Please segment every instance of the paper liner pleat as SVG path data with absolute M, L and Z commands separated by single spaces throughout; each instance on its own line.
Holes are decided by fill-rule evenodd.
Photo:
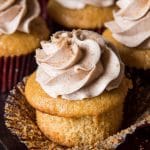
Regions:
M 0 92 L 5 92 L 11 89 L 12 89 L 13 86 L 17 84 L 16 83 L 22 80 L 24 76 L 26 76 L 33 72 L 35 70 L 36 66 L 35 60 L 34 57 L 34 53 L 30 53 L 32 54 L 18 56 L 10 57 L 0 57 Z
M 48 0 L 39 0 L 40 5 L 41 9 L 41 15 L 46 21 L 48 19 L 47 10 L 47 6 Z

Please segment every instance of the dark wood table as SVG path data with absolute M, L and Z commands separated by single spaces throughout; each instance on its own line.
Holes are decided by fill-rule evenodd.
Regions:
M 24 144 L 21 143 L 17 137 L 17 136 L 11 134 L 9 130 L 6 127 L 4 121 L 4 110 L 5 100 L 7 97 L 7 93 L 3 94 L 0 93 L 0 150 L 27 150 L 27 149 Z

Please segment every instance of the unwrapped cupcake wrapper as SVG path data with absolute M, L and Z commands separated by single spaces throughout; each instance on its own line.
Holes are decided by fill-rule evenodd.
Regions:
M 34 57 L 34 53 L 29 53 L 31 54 L 18 56 L 10 57 L 0 57 L 0 92 L 4 93 L 5 92 L 11 89 L 15 84 L 23 79 L 23 77 L 28 75 L 34 71 L 36 67 L 36 65 Z
M 132 134 L 136 129 L 137 128 L 146 124 L 150 124 L 150 111 L 146 111 L 137 121 L 135 124 L 135 121 L 132 125 L 118 133 L 114 135 L 109 137 L 105 140 L 101 141 L 98 141 L 92 145 L 87 145 L 85 146 L 81 145 L 70 148 L 64 147 L 52 141 L 47 139 L 39 129 L 36 123 L 35 110 L 28 104 L 26 99 L 23 93 L 24 93 L 24 86 L 25 86 L 24 82 L 20 82 L 16 88 L 12 90 L 6 101 L 5 108 L 5 116 L 4 114 L 5 119 L 5 123 L 8 128 L 11 132 L 19 138 L 20 142 L 24 143 L 29 150 L 35 149 L 42 150 L 109 150 L 107 149 L 113 150 L 121 144 L 125 139 L 128 134 Z
M 91 145 L 87 145 L 85 146 L 81 145 L 70 148 L 63 147 L 58 144 L 53 142 L 53 141 L 47 139 L 39 129 L 36 123 L 35 110 L 35 109 L 30 106 L 27 101 L 24 93 L 25 89 L 25 86 L 27 78 L 26 79 L 24 78 L 23 82 L 20 82 L 10 93 L 10 94 L 6 100 L 4 116 L 5 124 L 11 132 L 12 133 L 18 137 L 20 142 L 24 143 L 28 149 L 49 150 L 104 150 L 108 149 L 111 150 L 115 149 L 120 150 L 119 147 L 122 143 L 123 144 L 126 139 L 127 136 L 131 134 L 138 128 L 145 125 L 149 126 L 150 124 L 150 110 L 149 91 L 150 87 L 149 83 L 144 84 L 144 86 L 140 84 L 138 89 L 144 88 L 144 91 L 138 92 L 139 90 L 135 89 L 134 88 L 131 94 L 129 91 L 129 96 L 131 97 L 128 101 L 128 102 L 125 106 L 125 108 L 128 112 L 124 111 L 128 116 L 127 120 L 130 118 L 130 123 L 127 121 L 124 121 L 125 124 L 128 123 L 127 127 L 122 130 L 116 134 L 112 136 L 109 137 L 103 141 L 99 141 L 99 140 L 95 143 Z M 134 95 L 134 93 L 142 93 L 139 95 Z M 133 97 L 134 99 L 134 105 L 132 105 Z M 130 110 L 129 107 L 126 105 L 130 105 Z M 135 108 L 136 106 L 136 110 L 135 112 Z M 130 114 L 135 114 L 133 115 Z M 127 149 L 129 148 L 124 148 Z

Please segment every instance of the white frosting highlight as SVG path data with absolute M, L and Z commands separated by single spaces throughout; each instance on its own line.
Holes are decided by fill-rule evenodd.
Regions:
M 36 80 L 40 85 L 45 92 L 51 97 L 56 98 L 60 96 L 65 99 L 72 100 L 81 100 L 87 98 L 94 97 L 102 94 L 105 89 L 110 90 L 118 87 L 119 86 L 123 75 L 124 67 L 122 63 L 119 58 L 113 50 L 114 48 L 110 46 L 104 41 L 100 35 L 96 33 L 91 31 L 81 30 L 75 30 L 72 32 L 58 32 L 54 34 L 50 41 L 41 43 L 42 49 L 36 50 L 36 59 L 39 66 L 37 70 L 36 76 Z
M 114 13 L 114 21 L 109 22 L 105 24 L 112 32 L 113 37 L 118 41 L 125 45 L 129 47 L 136 47 L 143 43 L 144 41 L 149 39 L 150 35 L 150 0 L 131 0 L 123 1 L 125 0 L 121 0 L 117 3 L 120 8 L 120 10 L 119 11 Z
M 115 0 L 55 0 L 64 7 L 71 9 L 82 9 L 87 5 L 92 5 L 98 7 L 108 7 L 113 5 Z
M 11 34 L 18 30 L 19 31 L 25 32 L 28 33 L 30 32 L 30 27 L 29 29 L 30 24 L 35 18 L 39 16 L 40 12 L 40 8 L 39 4 L 37 0 L 9 0 L 5 1 L 4 0 L 0 1 L 0 34 Z

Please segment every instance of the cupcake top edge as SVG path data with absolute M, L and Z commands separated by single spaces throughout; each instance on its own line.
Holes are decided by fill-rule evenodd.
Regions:
M 36 59 L 38 66 L 36 74 L 36 80 L 40 85 L 45 92 L 51 97 L 56 98 L 60 95 L 63 99 L 72 100 L 81 100 L 98 96 L 102 94 L 106 90 L 111 90 L 117 88 L 120 84 L 124 74 L 124 66 L 118 55 L 115 53 L 115 48 L 105 41 L 102 36 L 92 31 L 82 30 L 74 30 L 71 32 L 67 32 L 63 31 L 57 32 L 52 36 L 50 41 L 41 42 L 42 49 L 36 49 Z
M 82 9 L 87 5 L 92 5 L 98 7 L 107 7 L 112 6 L 115 2 L 115 0 L 55 0 L 64 7 L 71 9 Z
M 12 0 L 6 1 L 2 0 L 0 3 L 0 34 L 11 34 L 17 31 L 25 32 L 26 33 L 30 33 L 30 23 L 36 18 L 40 15 L 40 7 L 38 1 L 39 0 Z
M 143 45 L 144 48 L 150 48 L 150 0 L 129 0 L 125 1 L 123 0 L 119 0 L 117 3 L 117 4 L 120 9 L 119 11 L 115 12 L 114 13 L 114 21 L 112 21 L 108 22 L 104 25 L 111 30 L 112 34 L 113 37 L 119 42 L 128 47 L 137 47 Z M 143 44 L 144 42 L 144 46 Z

